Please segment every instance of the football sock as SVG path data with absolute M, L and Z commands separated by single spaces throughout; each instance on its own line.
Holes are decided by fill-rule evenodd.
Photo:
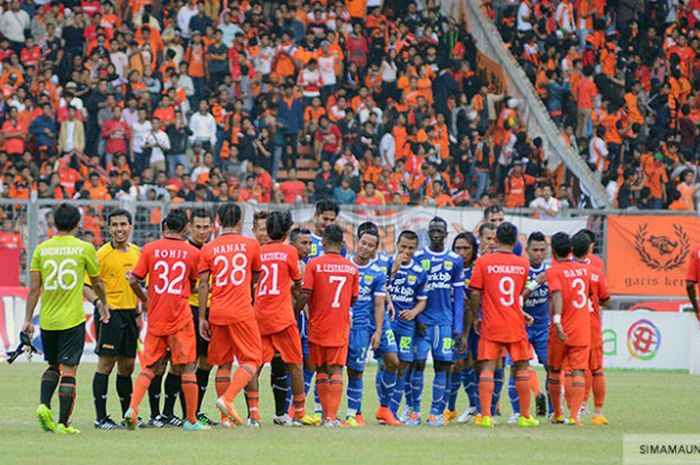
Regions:
M 323 410 L 319 395 L 317 391 L 316 386 L 314 389 L 315 413 L 320 412 L 324 411 Z
M 415 413 L 420 414 L 421 410 L 421 406 L 422 394 L 424 382 L 424 371 L 418 370 L 413 370 L 411 381 L 412 401 L 412 407 Z
M 585 370 L 584 374 L 585 382 L 584 394 L 583 403 L 584 405 L 587 404 L 590 397 L 590 395 L 592 387 L 592 374 L 590 370 Z
M 224 395 L 224 399 L 228 402 L 233 402 L 238 393 L 251 381 L 256 370 L 254 366 L 242 364 L 238 367 L 233 376 L 233 378 L 229 386 Z
M 552 414 L 554 412 L 552 399 L 550 393 L 549 388 L 550 378 L 548 370 L 546 373 L 545 384 L 545 390 L 547 394 L 548 412 L 548 414 Z
M 572 379 L 572 384 L 570 400 L 571 410 L 573 418 L 578 418 L 578 414 L 583 401 L 585 386 L 585 377 L 581 375 L 575 375 L 571 377 Z
M 478 387 L 479 375 L 474 368 L 471 366 L 463 370 L 463 375 L 465 379 L 463 379 L 463 383 L 469 400 L 470 407 L 480 410 L 480 405 L 478 393 Z
M 519 393 L 516 387 L 516 378 L 512 372 L 509 378 L 508 389 L 508 393 L 513 413 L 520 413 Z
M 505 371 L 502 367 L 494 371 L 494 390 L 492 400 L 491 409 L 492 415 L 495 415 L 499 405 L 501 393 L 503 388 Z
M 447 385 L 447 373 L 445 370 L 435 371 L 433 383 L 433 395 L 431 409 L 431 415 L 442 415 L 446 404 L 445 401 L 445 393 Z
M 305 395 L 308 395 L 308 393 L 311 387 L 311 385 L 313 378 L 315 372 L 313 371 L 304 369 L 303 371 L 304 379 L 304 389 Z
M 573 417 L 572 403 L 573 397 L 573 375 L 570 373 L 566 373 L 564 376 L 564 399 L 567 407 L 572 414 L 571 417 Z
M 397 374 L 397 381 L 395 387 L 391 396 L 390 404 L 389 406 L 392 413 L 396 416 L 398 411 L 401 404 L 402 398 L 404 396 L 405 384 L 405 375 L 399 377 Z
M 379 391 L 380 391 L 379 401 L 381 407 L 389 407 L 394 392 L 397 384 L 398 372 L 390 372 L 386 370 L 381 371 L 380 387 Z
M 291 389 L 289 389 L 289 383 L 286 369 L 286 365 L 280 357 L 274 357 L 271 362 L 271 375 L 270 377 L 275 406 L 275 416 L 283 416 L 288 410 L 288 394 L 291 394 Z
M 159 388 L 157 395 L 152 395 L 150 387 L 151 385 L 156 384 L 160 385 L 161 376 L 155 376 L 153 372 L 148 368 L 144 368 L 139 374 L 136 379 L 130 404 L 130 408 L 137 412 L 140 402 L 148 390 L 151 413 L 151 418 L 153 418 L 160 414 L 159 406 L 160 390 Z
M 329 413 L 328 396 L 328 392 L 329 383 L 328 374 L 323 372 L 316 372 L 316 378 L 315 389 L 318 394 L 322 406 L 322 410 Z
M 594 400 L 594 405 L 595 409 L 599 410 L 603 408 L 606 392 L 606 383 L 605 374 L 603 370 L 598 370 L 592 374 L 592 385 Z
M 341 402 L 343 389 L 343 377 L 341 373 L 336 375 L 331 375 L 328 387 L 328 412 L 326 415 L 332 419 L 336 419 L 338 410 Z
M 479 395 L 482 412 L 488 415 L 491 411 L 492 400 L 495 382 L 494 379 L 494 372 L 490 371 L 481 371 L 479 379 Z
M 530 387 L 534 397 L 538 397 L 541 392 L 539 379 L 536 371 L 534 368 L 530 367 L 529 371 Z
M 174 416 L 174 406 L 182 387 L 183 383 L 180 376 L 177 376 L 169 372 L 165 378 L 164 389 L 165 400 L 164 398 L 163 416 Z
M 101 420 L 107 417 L 106 408 L 109 376 L 101 373 L 95 372 L 92 385 L 94 404 L 95 405 L 96 419 Z
M 516 373 L 514 382 L 520 404 L 519 415 L 526 418 L 530 418 L 530 405 L 531 401 L 530 382 L 530 378 L 529 373 L 525 370 Z
M 46 371 L 43 374 L 41 379 L 40 398 L 40 403 L 45 405 L 50 408 L 52 397 L 59 383 L 60 373 L 55 367 L 48 367 Z
M 259 391 L 250 391 L 245 393 L 246 400 L 248 406 L 249 418 L 260 420 L 259 409 Z
M 154 418 L 160 415 L 160 401 L 162 389 L 162 375 L 154 375 L 152 371 L 148 370 L 150 374 L 149 385 L 147 385 L 149 400 L 150 411 L 151 413 L 150 417 Z M 136 394 L 139 378 L 137 375 L 136 382 L 132 399 Z M 142 373 L 146 370 L 142 370 Z
M 215 380 L 215 387 L 217 395 L 217 398 L 223 396 L 230 384 L 231 380 L 231 374 L 230 370 L 226 369 L 219 368 L 216 373 Z
M 179 377 L 178 377 L 181 381 L 181 389 L 185 398 L 186 410 L 186 419 L 189 423 L 193 424 L 197 422 L 196 414 L 197 412 L 197 400 L 199 388 L 198 389 L 197 378 L 194 373 L 186 373 Z
M 205 370 L 198 368 L 195 373 L 198 387 L 199 391 L 198 393 L 197 412 L 201 412 L 201 406 L 208 387 L 210 373 L 211 369 Z
M 404 378 L 403 376 L 404 384 L 404 390 L 406 401 L 406 406 L 412 409 L 413 407 L 413 386 L 412 384 L 413 370 L 409 368 L 404 372 Z M 401 402 L 399 400 L 397 410 Z
M 347 388 L 347 416 L 352 417 L 356 416 L 361 406 L 363 391 L 363 381 L 362 376 L 355 378 L 349 378 Z
M 562 413 L 561 400 L 561 384 L 560 377 L 556 375 L 549 378 L 548 384 L 548 388 L 551 407 L 553 408 L 553 413 L 555 417 L 560 417 L 564 414 Z
M 385 370 L 383 358 L 379 358 L 377 361 L 377 370 L 375 376 L 375 385 L 377 396 L 377 398 L 381 400 L 382 396 L 382 391 L 381 384 L 382 374 Z
M 284 412 L 288 412 L 290 408 L 293 404 L 293 393 L 291 387 L 291 375 L 288 373 L 286 373 L 285 385 L 286 393 L 286 397 L 285 408 Z
M 462 375 L 462 371 L 455 371 L 454 368 L 449 377 L 449 389 L 447 390 L 449 393 L 449 397 L 447 409 L 453 412 L 456 408 L 456 403 L 457 399 L 461 386 Z
M 295 419 L 299 419 L 305 417 L 305 397 L 303 394 L 293 395 L 294 417 Z
M 72 413 L 75 401 L 76 393 L 76 381 L 74 376 L 70 375 L 62 375 L 59 386 L 59 401 L 60 405 L 59 418 L 59 423 L 67 426 L 69 423 L 69 419 Z
M 122 411 L 122 417 L 128 409 L 132 394 L 133 390 L 133 382 L 131 376 L 122 376 L 117 374 L 116 379 L 116 388 L 119 398 Z

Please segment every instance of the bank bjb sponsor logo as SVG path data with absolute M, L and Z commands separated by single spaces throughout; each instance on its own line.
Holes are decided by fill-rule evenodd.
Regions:
M 690 250 L 690 241 L 688 236 L 681 225 L 673 225 L 673 235 L 657 235 L 649 233 L 647 223 L 639 226 L 636 232 L 634 246 L 637 253 L 643 264 L 654 271 L 669 271 L 678 268 L 686 262 L 686 258 Z
M 649 320 L 643 319 L 637 321 L 630 326 L 627 333 L 627 345 L 630 355 L 635 358 L 644 361 L 649 361 L 655 358 L 661 345 L 661 334 L 658 328 Z

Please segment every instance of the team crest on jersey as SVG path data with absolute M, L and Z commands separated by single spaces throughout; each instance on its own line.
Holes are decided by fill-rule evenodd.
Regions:
M 368 285 L 372 283 L 373 279 L 373 277 L 369 275 L 365 275 L 364 278 L 364 283 Z
M 422 266 L 426 271 L 430 271 L 431 263 L 430 259 L 424 259 L 420 261 Z
M 451 270 L 453 266 L 453 262 L 450 261 L 446 261 L 445 260 L 444 265 L 445 270 L 449 271 Z
M 413 285 L 415 284 L 417 280 L 416 276 L 410 275 L 407 277 L 407 281 L 409 285 Z

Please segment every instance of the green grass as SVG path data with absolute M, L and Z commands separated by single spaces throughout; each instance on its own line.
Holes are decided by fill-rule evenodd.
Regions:
M 544 424 L 538 429 L 521 430 L 513 426 L 498 424 L 494 430 L 482 430 L 472 425 L 456 425 L 435 429 L 426 426 L 400 429 L 376 426 L 372 420 L 366 429 L 282 428 L 271 425 L 272 399 L 268 387 L 269 373 L 266 369 L 262 376 L 261 411 L 265 427 L 261 430 L 238 428 L 234 430 L 215 429 L 202 433 L 187 433 L 173 429 L 105 432 L 93 430 L 93 408 L 91 392 L 93 365 L 82 366 L 78 376 L 78 401 L 74 414 L 74 425 L 83 431 L 78 436 L 57 436 L 41 432 L 33 413 L 38 401 L 39 378 L 44 367 L 41 363 L 0 365 L 0 465 L 97 464 L 220 464 L 233 461 L 243 464 L 428 464 L 507 464 L 516 463 L 539 464 L 622 464 L 622 435 L 626 433 L 673 433 L 700 434 L 698 415 L 700 378 L 677 372 L 631 371 L 609 371 L 606 413 L 612 425 L 606 427 L 592 427 L 588 416 L 582 429 Z M 376 407 L 373 367 L 365 375 L 365 411 L 370 420 Z M 110 384 L 109 410 L 116 419 L 119 413 L 113 379 Z M 427 382 L 423 399 L 424 413 L 430 407 L 430 386 Z M 503 424 L 511 412 L 504 389 L 504 416 L 498 420 Z M 214 414 L 213 394 L 210 390 L 205 400 L 208 412 Z M 465 408 L 466 396 L 460 393 L 459 410 Z M 143 401 L 142 412 L 148 414 L 147 400 Z M 241 398 L 240 411 L 245 411 Z M 54 411 L 59 403 L 55 397 Z

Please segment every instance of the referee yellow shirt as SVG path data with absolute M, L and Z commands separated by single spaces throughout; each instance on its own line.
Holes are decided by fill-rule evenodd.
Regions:
M 115 249 L 111 242 L 101 247 L 97 252 L 97 256 L 100 269 L 100 274 L 103 280 L 106 292 L 107 303 L 112 309 L 121 310 L 135 310 L 137 307 L 138 299 L 131 288 L 127 279 L 127 272 L 131 271 L 136 265 L 140 257 L 141 253 L 139 247 L 133 244 L 129 243 L 129 249 L 125 252 Z

